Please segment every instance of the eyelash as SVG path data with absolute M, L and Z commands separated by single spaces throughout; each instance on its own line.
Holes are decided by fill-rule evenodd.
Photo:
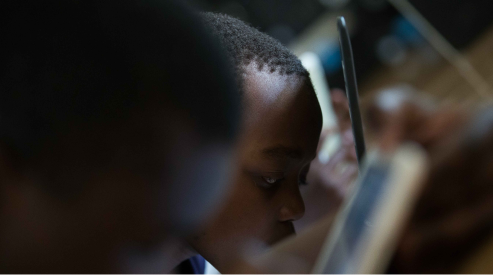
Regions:
M 299 179 L 298 184 L 301 185 L 305 186 L 308 185 L 308 181 L 307 183 L 306 179 Z
M 261 176 L 261 183 L 257 185 L 261 186 L 259 187 L 267 188 L 271 188 L 276 185 L 285 178 L 278 178 L 263 176 Z M 268 178 L 274 180 L 274 182 L 269 182 Z
M 279 182 L 283 180 L 285 178 L 277 178 L 271 177 L 261 176 L 261 181 L 263 181 L 259 184 L 257 184 L 261 187 L 266 188 L 271 188 L 279 183 Z M 306 178 L 300 178 L 298 181 L 299 186 L 304 185 L 308 185 L 308 183 L 306 180 Z M 270 180 L 274 180 L 274 182 L 269 182 Z

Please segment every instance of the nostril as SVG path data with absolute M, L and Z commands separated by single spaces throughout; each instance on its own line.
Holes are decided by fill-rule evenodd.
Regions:
M 304 203 L 302 203 L 298 205 L 292 205 L 290 206 L 286 205 L 284 206 L 280 209 L 279 214 L 280 215 L 279 220 L 283 222 L 293 222 L 300 219 L 304 216 L 305 210 Z
M 300 191 L 298 183 L 298 178 L 296 178 L 296 181 L 293 181 L 293 184 L 284 189 L 282 195 L 279 196 L 279 203 L 281 203 L 281 207 L 278 211 L 278 216 L 279 214 L 278 220 L 282 222 L 287 221 L 294 221 L 298 220 L 304 216 L 305 210 L 305 205 L 302 197 Z

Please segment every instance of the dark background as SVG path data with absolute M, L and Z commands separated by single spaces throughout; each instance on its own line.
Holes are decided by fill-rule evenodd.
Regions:
M 187 0 L 199 10 L 225 13 L 241 19 L 276 38 L 286 45 L 293 41 L 298 35 L 322 14 L 328 11 L 344 11 L 353 13 L 357 19 L 351 35 L 357 76 L 360 81 L 364 80 L 372 70 L 382 65 L 376 53 L 377 42 L 384 36 L 395 31 L 396 22 L 404 20 L 400 14 L 386 0 Z M 493 21 L 492 11 L 493 1 L 485 0 L 410 0 L 411 4 L 456 48 L 464 49 L 488 27 Z M 345 86 L 341 69 L 333 71 L 326 71 L 327 78 L 332 87 L 341 87 Z M 404 41 L 404 43 L 412 43 L 412 41 Z

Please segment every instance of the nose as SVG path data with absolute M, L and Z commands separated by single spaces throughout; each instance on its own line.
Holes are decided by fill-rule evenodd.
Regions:
M 287 188 L 281 197 L 281 207 L 278 214 L 278 219 L 280 222 L 293 221 L 297 220 L 303 217 L 305 211 L 305 207 L 303 199 L 300 192 L 298 184 L 293 185 L 295 186 L 290 186 L 290 188 Z

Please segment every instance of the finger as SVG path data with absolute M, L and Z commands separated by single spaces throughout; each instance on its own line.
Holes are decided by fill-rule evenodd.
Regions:
M 336 165 L 344 159 L 346 155 L 346 151 L 344 147 L 340 147 L 336 152 L 329 160 L 325 165 L 325 170 L 330 172 L 334 169 Z
M 348 129 L 341 134 L 342 138 L 342 145 L 345 149 L 346 150 L 346 154 L 345 159 L 349 161 L 356 162 L 357 160 L 356 150 L 355 145 L 354 137 L 351 129 Z
M 345 168 L 341 175 L 341 185 L 340 185 L 344 190 L 344 191 L 350 186 L 352 182 L 358 174 L 358 165 L 354 164 L 348 164 Z
M 355 142 L 353 133 L 351 128 L 350 128 L 346 130 L 342 132 L 341 131 L 342 142 L 344 145 L 345 146 L 352 146 L 354 147 Z
M 337 185 L 341 187 L 347 185 L 351 183 L 351 179 L 358 175 L 358 165 L 354 163 L 344 163 L 344 165 L 343 166 L 339 168 L 337 181 Z
M 339 196 L 343 197 L 346 195 L 358 173 L 358 167 L 355 163 L 349 164 L 345 163 L 342 167 L 340 166 L 336 169 L 330 173 L 328 171 L 324 171 L 324 177 L 330 177 L 331 181 L 325 181 L 325 185 L 335 190 Z
M 331 92 L 331 97 L 332 103 L 337 119 L 339 128 L 343 131 L 346 130 L 351 127 L 351 124 L 349 112 L 349 103 L 344 91 L 340 89 L 333 89 Z
M 325 128 L 327 129 L 323 129 L 320 135 L 320 136 L 317 148 L 317 153 L 320 152 L 321 148 L 322 148 L 325 141 L 328 136 L 337 132 L 337 129 L 333 128 Z

